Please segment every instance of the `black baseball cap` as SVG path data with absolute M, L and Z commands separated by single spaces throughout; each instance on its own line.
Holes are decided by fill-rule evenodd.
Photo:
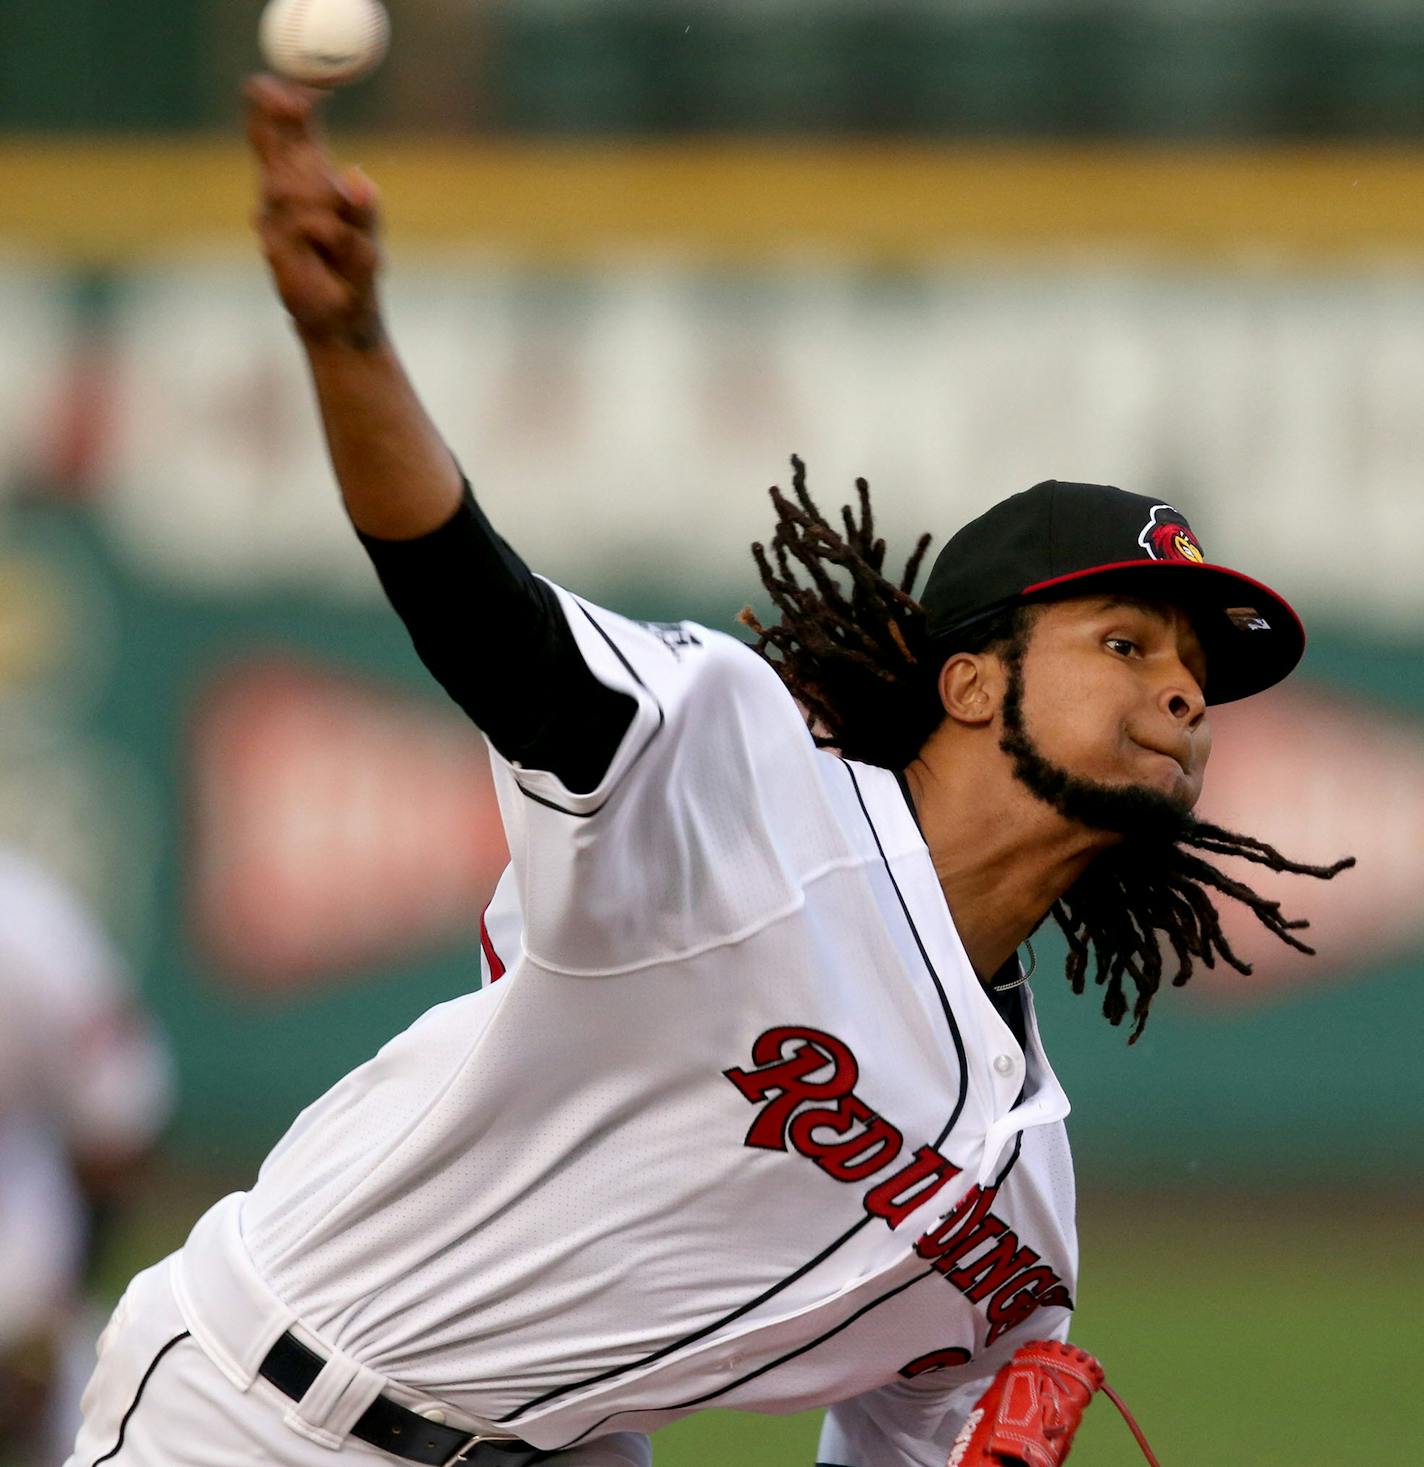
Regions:
M 1217 705 L 1258 693 L 1284 678 L 1299 662 L 1306 642 L 1301 620 L 1284 599 L 1254 579 L 1210 561 L 1185 517 L 1169 504 L 1111 486 L 1048 480 L 999 503 L 958 531 L 938 554 L 921 598 L 931 638 L 947 643 L 984 619 L 1019 602 L 1114 591 L 1173 602 L 1188 612 L 1207 655 L 1206 702 Z

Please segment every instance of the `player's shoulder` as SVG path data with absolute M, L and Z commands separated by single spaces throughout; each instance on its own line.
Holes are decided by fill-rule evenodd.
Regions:
M 685 676 L 696 685 L 697 696 L 690 701 L 704 705 L 711 701 L 741 711 L 743 723 L 754 721 L 765 731 L 784 725 L 805 734 L 805 718 L 779 673 L 753 646 L 735 636 L 691 622 L 663 626 L 655 624 L 650 628 L 675 657 L 682 656 Z
M 662 621 L 640 619 L 612 612 L 574 596 L 575 608 L 628 664 L 636 675 L 656 682 L 727 683 L 758 691 L 764 696 L 787 702 L 791 699 L 775 670 L 749 643 L 731 634 L 692 620 Z
M 733 675 L 743 674 L 758 679 L 768 678 L 780 685 L 774 671 L 750 644 L 731 634 L 690 620 L 672 622 L 644 621 L 633 623 L 662 645 L 666 653 L 676 661 L 701 660 L 714 667 L 725 668 Z

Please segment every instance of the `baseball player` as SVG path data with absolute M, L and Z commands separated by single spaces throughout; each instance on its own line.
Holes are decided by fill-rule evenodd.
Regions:
M 1069 1106 L 1041 1045 L 1017 950 L 1051 912 L 1069 933 L 1073 982 L 1102 981 L 1109 1019 L 1144 1023 L 1169 949 L 1180 977 L 1228 952 L 1210 894 L 1243 899 L 1289 942 L 1294 925 L 1207 859 L 1235 851 L 1281 869 L 1314 870 L 1191 817 L 1210 750 L 1206 703 L 1251 694 L 1285 676 L 1302 653 L 1300 623 L 1274 592 L 1206 560 L 1186 520 L 1166 506 L 1105 486 L 1047 483 L 998 505 L 948 541 L 918 602 L 909 593 L 924 545 L 901 582 L 887 580 L 866 497 L 840 533 L 815 512 L 800 471 L 760 570 L 781 618 L 748 645 L 695 624 L 639 625 L 534 576 L 488 522 L 406 381 L 377 307 L 376 192 L 361 174 L 336 172 L 314 131 L 311 96 L 266 77 L 249 84 L 250 133 L 262 174 L 261 235 L 277 287 L 306 351 L 344 504 L 422 658 L 486 736 L 512 858 L 483 926 L 484 988 L 430 1012 L 300 1115 L 247 1192 L 226 1197 L 198 1222 L 183 1250 L 134 1280 L 105 1338 L 71 1467 L 213 1467 L 242 1460 L 305 1467 L 333 1462 L 647 1464 L 651 1430 L 704 1407 L 828 1411 L 818 1461 L 838 1467 L 945 1467 L 987 1384 L 1024 1341 L 1064 1339 L 1077 1295 L 1073 1175 L 1063 1122 Z M 1057 1455 L 1067 1446 L 1055 1424 L 1038 1433 Z
M 28 1464 L 57 1458 L 75 1435 L 79 1388 L 88 1372 L 87 1364 L 70 1389 L 74 1360 L 91 1351 L 98 1322 L 91 1323 L 83 1301 L 84 1275 L 104 1216 L 122 1202 L 169 1112 L 172 1080 L 168 1051 L 136 1005 L 129 974 L 107 935 L 66 883 L 17 850 L 2 848 L 0 854 L 0 1130 L 0 1464 Z

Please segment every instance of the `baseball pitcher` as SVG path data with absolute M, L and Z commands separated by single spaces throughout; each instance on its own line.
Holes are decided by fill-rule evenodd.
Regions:
M 306 354 L 345 507 L 422 659 L 487 738 L 512 861 L 485 919 L 482 989 L 432 1010 L 298 1117 L 248 1190 L 218 1202 L 178 1253 L 134 1280 L 105 1339 L 71 1467 L 222 1467 L 226 1464 L 647 1464 L 651 1430 L 706 1407 L 783 1413 L 826 1406 L 822 1467 L 945 1467 L 946 1461 L 1061 1463 L 1092 1376 L 1067 1338 L 1077 1294 L 1073 1172 L 1063 1123 L 1069 1106 L 1041 1044 L 1019 948 L 1050 915 L 1068 934 L 1072 984 L 1101 983 L 1107 1017 L 1140 1033 L 1161 983 L 1218 960 L 1241 966 L 1221 935 L 1214 900 L 1230 896 L 1294 945 L 1297 924 L 1212 863 L 1224 853 L 1322 877 L 1259 842 L 1193 819 L 1210 751 L 1209 703 L 1252 695 L 1288 674 L 1304 647 L 1299 621 L 1279 595 L 1211 562 L 1178 510 L 1111 487 L 1049 481 L 1001 503 L 949 539 L 918 599 L 911 593 L 925 548 L 895 577 L 875 536 L 867 496 L 835 526 L 815 509 L 800 464 L 757 564 L 777 616 L 747 643 L 694 624 L 640 625 L 538 577 L 495 532 L 411 389 L 379 310 L 376 190 L 362 174 L 337 170 L 315 131 L 311 95 L 262 77 L 248 86 L 250 136 L 261 170 L 260 233 L 276 286 Z

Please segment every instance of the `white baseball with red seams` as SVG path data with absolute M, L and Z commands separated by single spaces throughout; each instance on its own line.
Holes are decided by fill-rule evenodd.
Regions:
M 278 73 L 289 80 L 308 85 L 327 87 L 350 84 L 372 73 L 383 60 L 389 44 L 389 18 L 380 0 L 270 0 L 262 15 L 259 28 L 259 44 L 265 60 Z

